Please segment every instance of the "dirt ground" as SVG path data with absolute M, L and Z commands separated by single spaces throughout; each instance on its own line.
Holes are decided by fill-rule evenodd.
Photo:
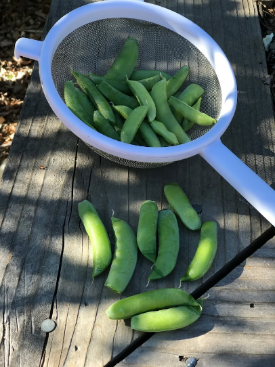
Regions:
M 18 38 L 23 37 L 40 40 L 41 36 L 50 8 L 51 0 L 2 0 L 0 3 L 0 167 L 8 156 L 10 147 L 12 143 L 26 91 L 32 72 L 34 61 L 22 58 L 17 61 L 14 57 L 14 45 Z

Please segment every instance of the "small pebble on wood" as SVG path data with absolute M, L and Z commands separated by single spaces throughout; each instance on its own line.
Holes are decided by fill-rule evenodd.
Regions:
M 41 324 L 41 330 L 44 332 L 51 332 L 55 329 L 56 325 L 56 324 L 53 320 L 49 319 L 45 319 Z

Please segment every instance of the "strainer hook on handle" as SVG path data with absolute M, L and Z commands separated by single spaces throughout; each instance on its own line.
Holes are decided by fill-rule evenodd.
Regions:
M 220 139 L 217 139 L 202 150 L 200 154 L 229 184 L 233 187 L 256 209 L 275 227 L 275 191 L 240 159 L 225 146 L 223 144 Z

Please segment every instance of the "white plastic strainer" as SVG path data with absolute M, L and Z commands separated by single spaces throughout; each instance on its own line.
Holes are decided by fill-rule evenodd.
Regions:
M 76 135 L 100 155 L 122 164 L 143 168 L 163 165 L 199 154 L 212 166 L 271 223 L 275 226 L 275 193 L 267 184 L 221 143 L 220 138 L 232 120 L 237 102 L 237 91 L 235 77 L 229 62 L 223 52 L 213 39 L 198 26 L 181 15 L 159 6 L 136 0 L 109 0 L 82 6 L 62 17 L 51 29 L 43 42 L 22 38 L 18 40 L 15 46 L 15 57 L 23 56 L 39 61 L 39 70 L 42 87 L 50 106 L 62 122 Z M 206 91 L 203 98 L 202 111 L 217 119 L 217 124 L 210 128 L 194 127 L 190 132 L 191 142 L 176 146 L 161 148 L 142 147 L 115 141 L 91 129 L 76 117 L 66 106 L 63 99 L 64 84 L 66 80 L 73 80 L 71 69 L 87 74 L 91 71 L 103 75 L 108 69 L 128 36 L 134 36 L 138 41 L 140 50 L 137 69 L 155 69 L 174 74 L 182 66 L 186 64 L 190 65 L 190 76 L 185 86 L 189 83 L 199 83 Z

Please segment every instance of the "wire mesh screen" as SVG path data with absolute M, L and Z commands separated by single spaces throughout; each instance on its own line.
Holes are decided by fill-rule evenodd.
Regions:
M 208 60 L 199 50 L 183 37 L 174 32 L 154 23 L 132 19 L 118 18 L 112 18 L 89 23 L 70 33 L 59 45 L 54 55 L 52 63 L 52 75 L 57 91 L 63 99 L 64 81 L 75 80 L 71 73 L 72 69 L 87 75 L 92 72 L 103 76 L 111 65 L 128 36 L 136 38 L 139 45 L 139 56 L 136 69 L 158 70 L 174 75 L 183 65 L 190 65 L 190 74 L 180 90 L 182 90 L 192 83 L 198 84 L 205 90 L 201 105 L 201 111 L 217 119 L 221 108 L 221 89 L 215 72 Z M 212 127 L 201 127 L 195 125 L 188 133 L 189 137 L 193 140 L 206 133 Z M 113 157 L 97 149 L 97 153 L 102 155 L 119 163 L 137 167 L 137 166 L 146 168 L 144 164 L 122 160 L 117 157 Z M 155 164 L 151 166 L 158 166 L 162 164 Z

